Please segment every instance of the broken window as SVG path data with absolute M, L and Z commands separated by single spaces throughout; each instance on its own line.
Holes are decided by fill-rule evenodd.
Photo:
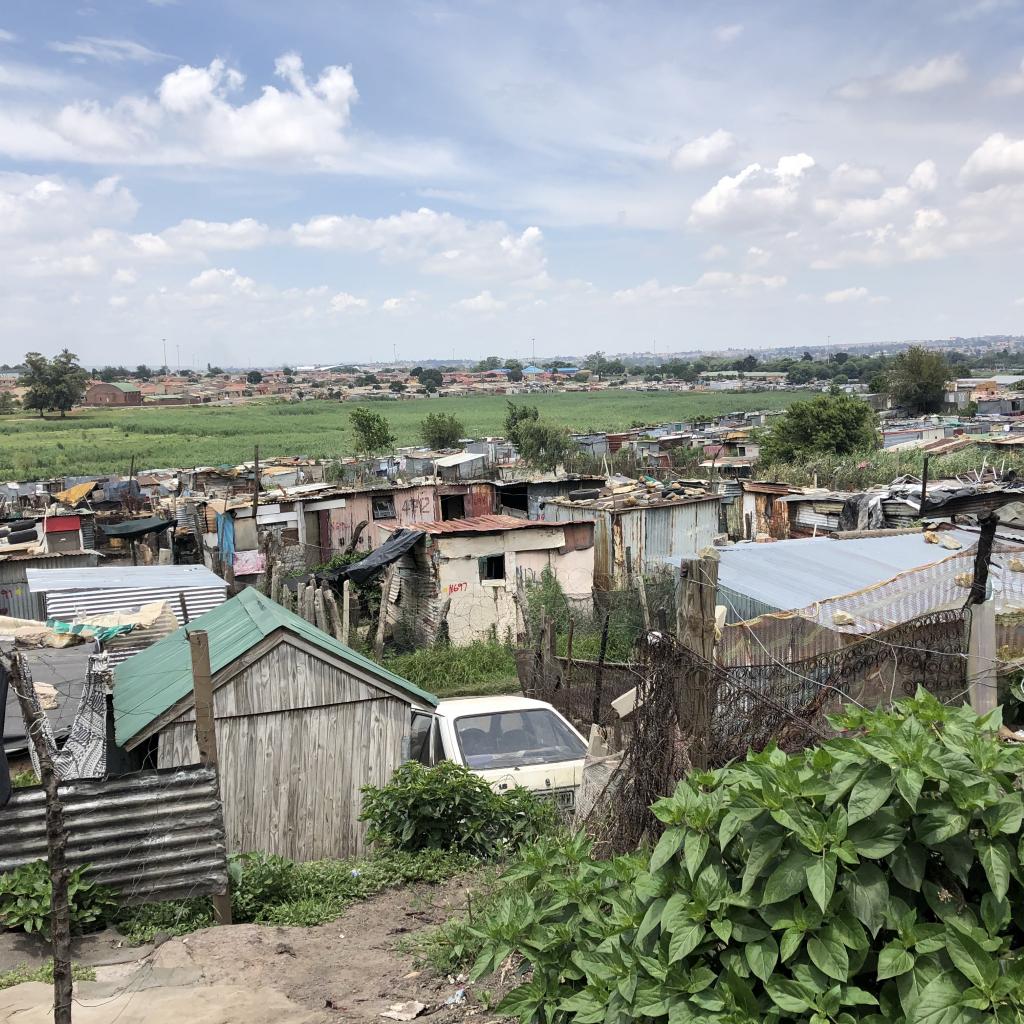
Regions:
M 460 494 L 453 495 L 441 495 L 441 515 L 442 521 L 461 519 L 465 517 L 465 496 Z
M 396 517 L 394 499 L 393 495 L 372 496 L 372 516 L 374 520 L 392 519 Z
M 480 577 L 481 581 L 492 580 L 500 581 L 505 579 L 505 554 L 486 556 L 479 559 L 480 573 Z

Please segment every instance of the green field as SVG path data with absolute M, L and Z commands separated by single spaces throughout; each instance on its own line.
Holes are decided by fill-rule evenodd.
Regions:
M 252 458 L 254 444 L 259 444 L 262 456 L 283 455 L 330 457 L 353 454 L 352 432 L 348 426 L 348 412 L 356 404 L 321 401 L 290 403 L 269 401 L 231 407 L 187 407 L 110 410 L 78 410 L 65 419 L 22 416 L 0 418 L 0 480 L 29 480 L 56 475 L 127 473 L 134 454 L 136 469 L 231 464 Z M 742 410 L 779 409 L 811 393 L 701 394 L 642 393 L 610 391 L 590 394 L 571 393 L 516 397 L 515 401 L 538 405 L 543 418 L 575 430 L 613 430 Z M 366 402 L 388 418 L 401 446 L 419 443 L 418 424 L 428 412 L 455 413 L 471 436 L 501 433 L 506 406 L 503 396 Z

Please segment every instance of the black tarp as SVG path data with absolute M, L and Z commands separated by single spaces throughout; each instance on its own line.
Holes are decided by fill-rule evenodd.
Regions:
M 363 583 L 407 552 L 426 535 L 423 531 L 402 528 L 394 532 L 386 542 L 361 561 L 340 569 L 320 574 L 338 580 L 350 579 L 357 584 Z
M 172 521 L 167 521 L 157 517 L 148 517 L 150 518 L 128 520 L 115 525 L 102 525 L 103 534 L 109 538 L 137 537 L 152 533 L 159 532 L 174 525 Z

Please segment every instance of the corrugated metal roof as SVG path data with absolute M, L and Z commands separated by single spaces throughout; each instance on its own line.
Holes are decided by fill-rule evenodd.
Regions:
M 433 535 L 451 535 L 500 532 L 508 530 L 534 528 L 552 528 L 552 523 L 527 520 L 505 515 L 484 515 L 460 519 L 408 524 L 410 528 Z M 388 530 L 399 528 L 377 524 Z
M 891 579 L 904 571 L 936 563 L 955 554 L 939 544 L 926 544 L 921 533 L 896 536 L 839 540 L 828 538 L 809 538 L 759 544 L 746 544 L 720 549 L 719 584 L 773 609 L 786 610 L 802 608 L 815 602 L 849 593 Z M 966 549 L 976 544 L 977 536 L 963 531 L 949 531 Z
M 446 468 L 480 460 L 486 457 L 483 453 L 471 453 L 465 452 L 444 456 L 435 460 L 435 465 L 439 467 Z
M 208 631 L 210 644 L 211 671 L 214 676 L 276 630 L 285 629 L 318 646 L 327 653 L 348 662 L 429 704 L 436 705 L 437 698 L 347 647 L 309 623 L 250 588 L 118 666 L 115 671 L 114 714 L 117 743 L 124 745 L 154 720 L 192 692 L 191 653 L 187 633 L 193 629 Z
M 26 577 L 32 591 L 38 593 L 73 590 L 144 588 L 149 589 L 170 588 L 176 590 L 195 588 L 224 588 L 224 580 L 202 565 L 178 565 L 173 566 L 149 566 L 27 570 Z

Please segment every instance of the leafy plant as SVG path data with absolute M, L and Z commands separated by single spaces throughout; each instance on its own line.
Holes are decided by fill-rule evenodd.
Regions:
M 23 930 L 29 933 L 38 932 L 50 938 L 51 884 L 48 864 L 40 859 L 0 875 L 0 926 L 10 930 Z M 88 931 L 101 926 L 116 905 L 110 890 L 89 881 L 82 877 L 88 866 L 75 867 L 69 874 L 68 886 L 71 929 L 76 932 Z
M 413 851 L 428 849 L 454 850 L 486 858 L 511 849 L 557 827 L 555 806 L 518 787 L 501 794 L 495 793 L 484 779 L 455 762 L 445 761 L 433 767 L 426 767 L 416 762 L 408 762 L 397 769 L 389 783 L 382 787 L 363 787 L 363 808 L 361 819 L 369 822 L 368 839 L 383 848 Z
M 33 769 L 26 769 L 16 773 L 11 776 L 11 784 L 14 789 L 31 787 L 40 784 Z
M 667 1019 L 672 1024 L 711 1021 L 808 1021 L 812 1024 L 949 1024 L 1024 1020 L 1021 902 L 1024 750 L 998 741 L 999 712 L 980 718 L 969 708 L 951 709 L 923 691 L 890 712 L 854 709 L 832 719 L 843 736 L 791 757 L 774 748 L 727 769 L 692 774 L 652 809 L 666 828 L 650 856 L 594 863 L 582 838 L 557 855 L 542 843 L 505 879 L 518 882 L 478 928 L 488 937 L 471 975 L 481 977 L 514 952 L 522 956 L 533 975 L 503 1001 L 497 1012 L 587 1024 Z

